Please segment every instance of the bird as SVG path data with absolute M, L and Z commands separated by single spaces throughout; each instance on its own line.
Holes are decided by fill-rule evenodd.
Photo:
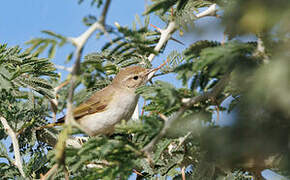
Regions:
M 118 74 L 115 76 L 111 84 L 104 88 L 94 93 L 89 99 L 85 101 L 75 108 L 73 110 L 73 114 L 76 121 L 82 128 L 88 136 L 94 136 L 102 134 L 105 135 L 109 135 L 113 134 L 114 130 L 114 126 L 121 121 L 130 119 L 136 107 L 139 97 L 135 92 L 137 88 L 145 84 L 149 80 L 148 75 L 152 72 L 157 70 L 157 68 L 153 69 L 147 69 L 140 66 L 130 66 L 120 70 Z M 56 122 L 51 124 L 59 125 L 65 122 L 65 115 Z

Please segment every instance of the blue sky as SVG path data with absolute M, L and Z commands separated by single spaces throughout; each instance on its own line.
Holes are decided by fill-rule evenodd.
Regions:
M 10 46 L 18 45 L 22 48 L 27 48 L 25 42 L 35 37 L 41 37 L 42 35 L 41 30 L 49 30 L 67 36 L 78 36 L 88 28 L 82 24 L 82 18 L 88 14 L 99 15 L 101 10 L 90 6 L 90 0 L 84 0 L 84 4 L 78 5 L 78 0 L 23 0 L 9 0 L 1 2 L 0 11 L 0 34 L 1 44 L 7 43 Z M 181 37 L 175 32 L 174 37 L 187 45 L 185 46 L 181 45 L 174 42 L 173 41 L 169 42 L 164 54 L 158 56 L 153 63 L 155 67 L 166 59 L 166 55 L 173 49 L 180 51 L 195 41 L 203 39 L 216 40 L 220 41 L 223 37 L 223 28 L 218 25 L 219 21 L 211 17 L 196 21 L 195 31 L 182 37 Z M 131 26 L 136 14 L 142 16 L 142 12 L 144 12 L 146 1 L 126 0 L 113 0 L 110 7 L 107 18 L 107 24 L 112 25 L 116 22 L 123 26 Z M 84 54 L 91 52 L 98 52 L 107 39 L 102 38 L 96 41 L 93 36 L 89 41 L 84 50 Z M 63 65 L 67 54 L 74 50 L 71 45 L 66 45 L 58 50 L 56 56 L 52 61 L 57 64 Z M 150 23 L 162 28 L 166 25 L 157 18 L 152 17 Z M 163 79 L 169 81 L 175 77 L 174 76 L 172 75 Z M 275 176 L 270 176 L 271 173 L 265 173 L 271 180 Z M 173 82 L 178 86 L 181 84 L 178 82 Z

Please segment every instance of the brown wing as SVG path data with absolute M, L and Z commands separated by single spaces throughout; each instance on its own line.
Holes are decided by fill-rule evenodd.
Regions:
M 79 119 L 84 116 L 90 114 L 101 112 L 105 110 L 112 98 L 114 94 L 114 88 L 113 88 L 109 86 L 93 94 L 88 100 L 84 102 L 74 109 L 73 113 L 76 120 Z M 57 122 L 64 122 L 65 117 L 63 117 L 59 119 L 58 120 Z

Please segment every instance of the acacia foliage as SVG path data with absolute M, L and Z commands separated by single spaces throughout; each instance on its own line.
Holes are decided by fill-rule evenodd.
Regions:
M 170 177 L 181 180 L 181 172 L 179 168 L 187 167 L 185 175 L 189 179 L 249 179 L 251 175 L 260 178 L 259 173 L 262 169 L 270 168 L 286 176 L 289 175 L 289 103 L 290 76 L 289 72 L 289 39 L 290 25 L 286 18 L 290 15 L 289 1 L 253 0 L 217 1 L 159 0 L 151 3 L 144 13 L 146 17 L 143 24 L 138 16 L 131 27 L 108 27 L 108 31 L 113 38 L 104 45 L 101 51 L 85 55 L 81 65 L 81 75 L 77 80 L 78 90 L 73 98 L 77 105 L 95 91 L 109 84 L 112 78 L 121 68 L 134 64 L 141 64 L 147 67 L 151 67 L 148 57 L 150 53 L 159 54 L 170 60 L 151 83 L 137 90 L 146 103 L 143 113 L 137 121 L 123 122 L 117 126 L 115 135 L 108 137 L 104 136 L 92 137 L 78 149 L 71 147 L 65 148 L 65 163 L 72 179 L 127 179 L 134 170 L 140 172 L 139 179 L 149 179 Z M 66 37 L 50 31 L 43 31 L 50 37 L 46 38 L 36 38 L 28 41 L 30 48 L 23 52 L 17 47 L 9 48 L 5 45 L 0 45 L 0 110 L 1 117 L 5 117 L 15 132 L 20 132 L 18 137 L 22 157 L 27 157 L 23 167 L 28 178 L 39 178 L 41 174 L 45 174 L 56 162 L 55 151 L 45 139 L 49 137 L 56 141 L 58 129 L 46 130 L 39 132 L 34 129 L 52 120 L 51 100 L 56 98 L 53 88 L 63 83 L 57 75 L 53 64 L 49 59 L 37 57 L 48 49 L 48 57 L 54 57 L 56 49 L 69 42 Z M 216 2 L 223 11 L 220 17 L 229 39 L 226 43 L 206 40 L 194 42 L 180 52 L 173 49 L 169 54 L 164 54 L 165 44 L 160 52 L 155 52 L 154 48 L 161 34 L 149 28 L 149 16 L 157 16 L 164 22 L 176 21 L 178 25 L 177 30 L 187 33 L 196 18 L 192 13 L 209 6 Z M 1 124 L 0 135 L 1 140 L 0 153 L 2 159 L 0 173 L 3 179 L 20 178 L 20 174 L 13 162 L 13 148 Z M 157 136 L 166 123 L 161 115 L 171 118 L 184 106 L 185 111 L 167 130 L 165 135 L 154 146 L 150 162 L 142 149 Z M 212 91 L 225 76 L 231 77 L 216 95 L 187 106 L 181 100 L 197 97 Z M 65 86 L 57 93 L 58 105 L 56 110 L 59 114 L 64 111 L 69 87 Z M 235 123 L 228 127 L 220 126 L 216 123 L 224 117 L 215 117 L 219 111 L 230 112 Z M 176 74 L 176 81 L 182 81 L 182 87 L 178 87 L 173 83 L 158 80 L 158 76 L 166 76 L 170 73 Z M 255 36 L 251 42 L 238 41 L 237 37 L 250 34 Z M 98 19 L 89 14 L 84 19 L 85 25 L 90 25 Z M 52 178 L 59 179 L 64 177 L 64 167 L 60 167 Z M 102 7 L 103 1 L 92 0 L 91 6 Z M 74 58 L 72 54 L 68 54 L 68 61 Z M 99 36 L 105 35 L 100 31 Z M 87 168 L 90 163 L 93 167 Z

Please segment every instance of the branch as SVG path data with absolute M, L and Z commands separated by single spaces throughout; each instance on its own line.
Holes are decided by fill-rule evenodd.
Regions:
M 157 44 L 154 49 L 155 52 L 159 53 L 159 52 L 164 45 L 165 45 L 177 28 L 177 25 L 175 21 L 171 21 L 168 25 L 166 29 L 162 29 L 155 26 L 151 25 L 152 26 L 158 30 L 161 34 L 160 38 Z M 216 4 L 212 4 L 209 8 L 202 12 L 196 15 L 197 20 L 198 19 L 207 16 L 211 16 L 216 15 L 217 9 Z M 152 62 L 156 55 L 155 53 L 151 53 L 148 58 L 149 61 Z M 157 71 L 153 72 L 149 75 L 149 78 L 152 78 L 154 74 Z
M 70 85 L 67 102 L 67 113 L 65 117 L 65 123 L 66 125 L 62 131 L 59 136 L 58 141 L 55 147 L 56 149 L 56 155 L 55 155 L 59 165 L 64 165 L 65 167 L 65 156 L 64 152 L 66 144 L 66 142 L 72 130 L 72 126 L 79 128 L 81 131 L 88 132 L 76 122 L 74 118 L 73 111 L 73 99 L 75 86 L 77 79 L 80 74 L 80 69 L 82 53 L 85 45 L 90 36 L 98 29 L 105 32 L 105 20 L 111 0 L 107 0 L 105 4 L 101 15 L 100 20 L 91 25 L 85 32 L 78 37 L 74 38 L 68 38 L 73 44 L 76 48 L 75 53 L 76 60 L 71 73 L 71 77 L 69 85 Z
M 165 30 L 163 29 L 158 29 L 158 30 L 161 34 L 160 38 L 157 44 L 154 49 L 154 51 L 159 52 L 161 49 L 167 42 L 170 38 L 173 33 L 175 32 L 176 28 L 176 23 L 177 22 L 174 21 L 170 22 Z M 148 58 L 148 59 L 151 63 L 156 55 L 157 54 L 151 53 Z
M 159 53 L 159 52 L 163 46 L 167 43 L 169 39 L 171 39 L 172 34 L 176 31 L 177 28 L 176 27 L 177 25 L 175 21 L 171 21 L 168 25 L 166 29 L 162 29 L 155 26 L 151 24 L 151 26 L 152 26 L 157 29 L 157 31 L 161 33 L 160 39 L 154 49 L 155 52 Z M 216 4 L 213 4 L 206 10 L 196 15 L 197 18 L 201 18 L 206 16 L 215 15 L 217 11 Z M 138 119 L 139 115 L 139 106 L 137 105 L 134 112 L 133 119 Z M 152 53 L 148 56 L 148 60 L 151 62 L 152 62 L 156 55 L 156 53 Z M 148 75 L 148 79 L 151 79 L 157 71 L 153 71 Z
M 45 180 L 50 178 L 50 176 L 51 176 L 57 171 L 58 165 L 59 164 L 55 164 L 45 175 L 40 178 L 40 180 Z
M 25 178 L 26 177 L 24 172 L 23 170 L 22 159 L 20 153 L 19 145 L 16 134 L 13 130 L 9 125 L 7 121 L 4 117 L 0 117 L 0 120 L 4 127 L 4 128 L 9 136 L 10 136 L 13 146 L 14 153 L 15 159 L 15 164 L 19 171 L 22 176 L 23 177 Z
M 257 47 L 255 55 L 258 56 L 259 56 L 263 57 L 264 63 L 267 63 L 265 64 L 269 63 L 269 58 L 267 54 L 266 55 L 265 46 L 262 38 L 262 33 L 258 33 L 260 34 L 257 34 Z
M 56 116 L 58 107 L 58 100 L 57 95 L 58 97 L 58 91 L 69 83 L 69 81 L 67 80 L 65 81 L 59 85 L 54 88 L 54 97 L 55 97 L 54 99 L 50 99 L 51 108 L 53 113 L 53 122 L 56 122 L 57 118 L 56 120 Z
M 104 6 L 100 19 L 89 27 L 85 32 L 78 37 L 74 38 L 70 38 L 71 42 L 76 46 L 76 52 L 75 50 L 76 58 L 75 63 L 73 67 L 73 69 L 71 73 L 71 77 L 69 93 L 67 103 L 67 113 L 65 121 L 66 124 L 71 124 L 75 125 L 80 128 L 73 118 L 73 100 L 74 88 L 77 77 L 80 73 L 80 62 L 84 46 L 90 36 L 98 29 L 105 32 L 105 20 L 111 0 L 107 0 Z
M 72 37 L 68 38 L 72 43 L 72 44 L 76 46 L 78 50 L 81 50 L 84 46 L 91 35 L 97 30 L 103 31 L 106 35 L 107 34 L 105 26 L 106 14 L 107 16 L 108 9 L 111 2 L 111 0 L 107 0 L 105 4 L 101 15 L 99 20 L 91 25 L 86 31 L 79 36 L 77 37 Z
M 165 123 L 163 128 L 158 135 L 153 138 L 152 141 L 143 148 L 143 151 L 148 153 L 151 152 L 154 146 L 159 140 L 161 138 L 167 133 L 167 131 L 172 125 L 177 120 L 182 116 L 186 109 L 190 107 L 192 105 L 205 100 L 215 97 L 221 92 L 229 80 L 229 73 L 225 75 L 224 76 L 211 90 L 212 91 L 206 92 L 198 96 L 191 98 L 186 98 L 182 99 L 182 102 L 185 104 L 179 110 L 170 117 L 168 119 Z
M 195 18 L 200 18 L 208 16 L 215 16 L 217 11 L 216 4 L 211 4 L 213 5 L 209 6 L 209 8 L 202 12 L 195 15 L 197 17 Z
M 101 15 L 99 20 L 100 24 L 103 24 L 101 25 L 105 26 L 106 14 L 107 16 L 108 9 L 111 2 L 111 0 L 107 0 L 105 6 L 104 4 L 104 8 Z

